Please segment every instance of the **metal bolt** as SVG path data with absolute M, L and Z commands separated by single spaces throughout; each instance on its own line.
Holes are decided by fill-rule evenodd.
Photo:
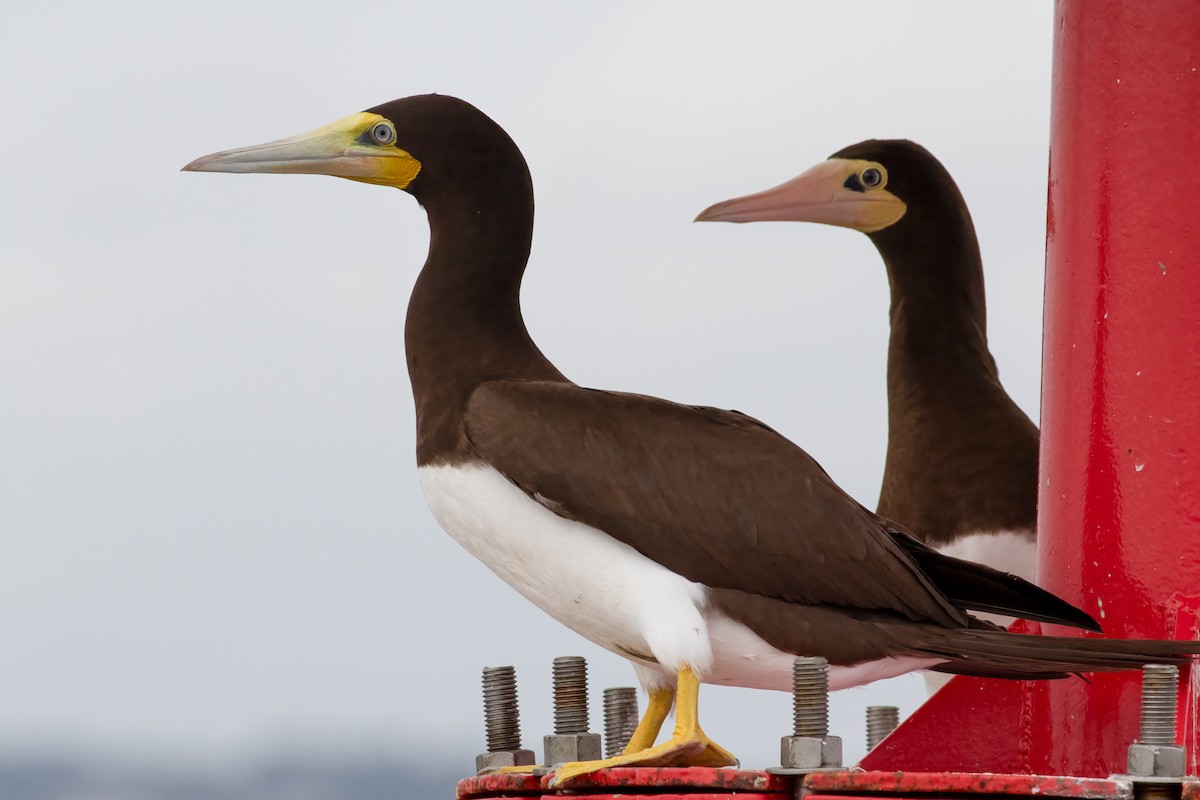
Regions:
M 825 737 L 828 733 L 828 665 L 826 659 L 819 657 L 796 657 L 793 666 L 793 710 L 794 736 L 803 737 Z
M 599 734 L 588 732 L 588 707 L 587 670 L 585 658 L 576 656 L 554 658 L 553 670 L 554 735 L 544 736 L 545 762 L 547 766 L 573 761 L 599 760 L 601 753 L 601 738 Z
M 873 749 L 899 725 L 899 709 L 895 706 L 867 706 L 866 711 L 867 743 L 868 750 Z
M 558 735 L 582 734 L 587 732 L 588 724 L 588 707 L 587 666 L 584 658 L 577 656 L 556 657 L 553 662 L 553 683 L 554 733 Z
M 500 667 L 486 667 L 483 671 L 483 691 L 486 735 L 488 752 L 496 752 L 520 749 L 519 711 L 518 707 L 515 669 L 511 665 Z
M 477 772 L 496 770 L 504 766 L 532 765 L 534 760 L 532 751 L 521 749 L 519 717 L 515 672 L 512 666 L 483 668 L 483 693 L 487 752 L 476 757 Z
M 842 743 L 840 737 L 828 736 L 828 663 L 823 657 L 797 657 L 794 662 L 793 675 L 793 735 L 781 739 L 781 767 L 767 770 L 772 773 L 796 775 L 814 771 L 840 768 L 842 761 Z
M 1178 667 L 1174 665 L 1148 664 L 1143 666 L 1141 704 L 1141 733 L 1138 741 L 1143 744 L 1156 745 L 1175 745 L 1176 729 L 1176 705 L 1178 689 Z
M 638 705 L 637 690 L 632 687 L 606 688 L 603 693 L 604 701 L 605 756 L 610 758 L 622 754 L 632 737 L 638 723 Z
M 1178 690 L 1178 669 L 1175 665 L 1149 664 L 1143 667 L 1141 707 L 1141 727 L 1139 739 L 1128 747 L 1127 772 L 1134 782 L 1135 797 L 1143 800 L 1164 794 L 1163 784 L 1176 784 L 1168 793 L 1178 798 L 1178 785 L 1186 770 L 1186 749 L 1175 743 L 1176 731 L 1176 705 Z

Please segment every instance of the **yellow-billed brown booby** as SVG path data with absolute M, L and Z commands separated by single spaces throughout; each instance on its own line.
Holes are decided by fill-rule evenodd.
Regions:
M 520 314 L 519 291 L 533 232 L 533 192 L 528 168 L 518 148 L 496 123 L 462 100 L 431 94 L 394 101 L 293 139 L 209 155 L 184 168 L 196 171 L 319 173 L 393 186 L 409 192 L 427 209 L 431 232 L 429 255 L 413 290 L 406 325 L 407 357 L 417 413 L 417 457 L 421 481 L 433 513 L 449 534 L 533 603 L 592 641 L 632 660 L 652 699 L 624 756 L 568 765 L 557 772 L 559 783 L 606 766 L 625 764 L 731 764 L 735 759 L 705 736 L 697 719 L 699 681 L 783 689 L 789 686 L 793 654 L 826 655 L 833 687 L 842 688 L 923 667 L 1004 677 L 1054 677 L 1077 671 L 1125 669 L 1200 651 L 1200 643 L 1078 639 L 1013 635 L 971 618 L 969 610 L 1001 611 L 1096 630 L 1095 620 L 1052 595 L 1012 576 L 940 555 L 899 527 L 857 505 L 803 451 L 758 421 L 733 412 L 575 386 L 532 343 Z M 652 745 L 677 690 L 674 736 Z
M 778 220 L 819 222 L 866 232 L 884 259 L 891 289 L 890 334 L 887 366 L 888 446 L 877 513 L 902 523 L 942 553 L 982 563 L 1033 581 L 1036 573 L 1035 536 L 1039 430 L 1005 392 L 987 343 L 983 273 L 978 243 L 966 203 L 947 169 L 923 147 L 907 140 L 868 140 L 845 148 L 791 181 L 769 190 L 715 204 L 700 214 L 697 220 L 743 222 Z

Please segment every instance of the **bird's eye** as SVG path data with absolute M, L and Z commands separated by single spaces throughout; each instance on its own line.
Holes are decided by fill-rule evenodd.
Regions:
M 390 123 L 381 121 L 375 124 L 372 128 L 370 132 L 372 138 L 375 143 L 381 145 L 388 145 L 392 143 L 396 140 L 396 133 L 394 128 Z
M 860 178 L 863 185 L 868 188 L 878 188 L 884 183 L 884 175 L 880 169 L 872 167 L 866 169 L 861 173 Z

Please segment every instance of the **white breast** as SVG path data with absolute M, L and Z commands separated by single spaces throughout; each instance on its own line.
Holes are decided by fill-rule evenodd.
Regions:
M 998 570 L 1016 575 L 1030 582 L 1036 582 L 1036 541 L 1023 532 L 993 531 L 965 535 L 946 545 L 936 548 L 944 555 L 984 564 Z
M 420 467 L 420 481 L 435 518 L 455 540 L 521 594 L 555 619 L 602 647 L 628 657 L 640 653 L 654 658 L 653 662 L 632 658 L 643 685 L 667 685 L 681 666 L 688 665 L 707 682 L 750 687 L 790 690 L 793 655 L 773 648 L 745 626 L 707 607 L 707 588 L 678 575 L 593 527 L 561 517 L 532 499 L 487 464 Z M 829 669 L 831 689 L 846 688 L 937 664 L 938 660 L 903 658 Z

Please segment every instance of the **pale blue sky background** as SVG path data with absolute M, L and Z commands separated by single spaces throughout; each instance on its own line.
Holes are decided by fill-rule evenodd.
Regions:
M 524 150 L 534 174 L 539 217 L 523 301 L 532 335 L 564 372 L 580 383 L 739 409 L 761 418 L 807 448 L 851 494 L 873 507 L 882 470 L 887 293 L 884 270 L 867 238 L 851 231 L 794 224 L 693 225 L 690 220 L 710 203 L 780 183 L 844 146 L 868 137 L 910 137 L 932 149 L 956 176 L 973 210 L 985 257 L 992 347 L 1010 393 L 1037 417 L 1051 21 L 1050 3 L 867 2 L 687 3 L 216 2 L 6 3 L 0 16 L 0 551 L 0 748 L 69 747 L 185 759 L 227 759 L 292 745 L 434 752 L 461 759 L 465 774 L 483 744 L 477 675 L 485 663 L 518 666 L 527 745 L 549 730 L 549 663 L 556 654 L 589 656 L 597 730 L 600 687 L 632 683 L 629 666 L 545 618 L 448 540 L 429 516 L 414 478 L 412 405 L 402 357 L 402 312 L 428 243 L 424 212 L 404 193 L 325 178 L 179 174 L 181 165 L 206 152 L 288 136 L 395 97 L 434 91 L 465 97 L 501 123 Z M 702 707 L 707 730 L 751 766 L 774 764 L 791 715 L 785 694 L 707 688 Z M 887 701 L 912 709 L 924 690 L 914 676 L 835 696 L 833 723 L 853 758 L 863 753 L 862 707 Z

